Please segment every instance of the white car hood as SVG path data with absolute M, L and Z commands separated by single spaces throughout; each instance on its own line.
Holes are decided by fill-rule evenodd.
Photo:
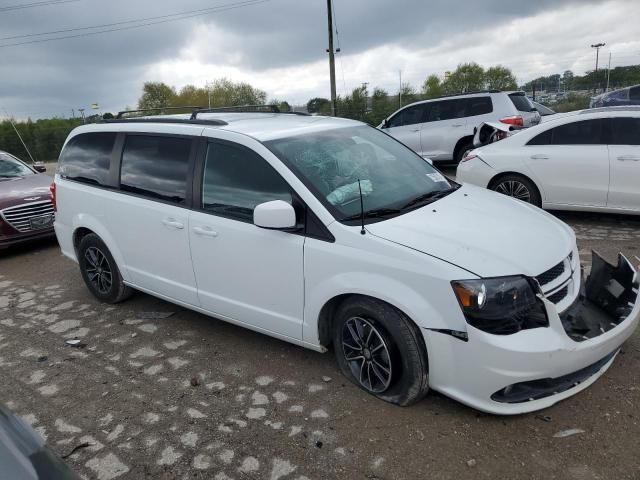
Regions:
M 464 185 L 456 191 L 437 201 L 414 211 L 380 222 L 369 224 L 366 228 L 372 234 L 452 263 L 476 275 L 484 277 L 523 274 L 529 276 L 537 276 L 562 261 L 575 247 L 575 235 L 567 225 L 543 211 L 525 203 L 497 193 L 469 185 Z

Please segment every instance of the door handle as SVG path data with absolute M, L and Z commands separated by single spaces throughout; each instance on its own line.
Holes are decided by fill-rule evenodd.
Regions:
M 464 126 L 464 124 L 452 124 L 453 127 L 460 127 Z
M 550 158 L 546 155 L 542 154 L 534 154 L 536 155 L 532 155 L 530 158 L 534 160 L 546 160 Z
M 414 132 L 418 132 L 421 130 L 419 129 L 414 129 L 410 131 L 412 132 L 416 133 Z
M 628 155 L 624 155 L 622 156 L 618 156 L 617 159 L 619 161 L 640 161 L 640 156 Z
M 184 228 L 184 224 L 172 218 L 166 218 L 162 220 L 162 223 L 166 226 L 170 228 L 176 229 L 180 229 L 179 230 Z
M 217 232 L 208 227 L 201 227 L 197 226 L 193 228 L 194 233 L 198 235 L 203 236 L 214 238 L 218 236 Z

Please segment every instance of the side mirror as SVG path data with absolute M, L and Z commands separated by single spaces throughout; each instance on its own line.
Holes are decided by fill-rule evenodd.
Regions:
M 380 127 L 382 129 L 384 129 L 388 128 L 388 120 L 386 119 L 384 119 Z
M 296 226 L 296 216 L 295 211 L 292 205 L 282 200 L 274 200 L 257 205 L 254 209 L 253 218 L 253 223 L 259 227 L 269 229 L 289 229 Z
M 33 167 L 36 172 L 41 173 L 45 173 L 46 171 L 47 170 L 45 165 L 43 164 L 34 164 Z
M 425 157 L 424 156 L 424 160 L 428 163 L 433 166 L 433 160 L 431 158 Z

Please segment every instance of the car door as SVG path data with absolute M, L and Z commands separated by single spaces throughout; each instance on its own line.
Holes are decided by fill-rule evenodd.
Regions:
M 568 122 L 540 133 L 529 141 L 522 151 L 524 162 L 534 175 L 534 181 L 542 188 L 543 202 L 547 204 L 586 206 L 606 206 L 609 183 L 609 162 L 607 145 L 603 137 L 603 123 L 602 119 L 578 120 L 572 119 Z
M 210 312 L 255 328 L 297 339 L 302 338 L 302 329 L 304 297 L 303 255 L 304 236 L 295 232 L 264 229 L 253 224 L 253 209 L 258 204 L 274 200 L 282 200 L 292 203 L 293 197 L 290 187 L 269 163 L 252 149 L 239 143 L 209 139 L 204 147 L 198 177 L 202 180 L 196 189 L 199 193 L 189 221 L 189 232 L 193 264 L 201 307 Z
M 386 122 L 384 128 L 386 132 L 413 150 L 420 155 L 424 156 L 420 133 L 425 115 L 425 110 L 426 104 L 419 104 L 409 106 L 398 112 Z
M 449 160 L 453 159 L 454 151 L 456 145 L 459 140 L 470 133 L 466 131 L 467 121 L 466 116 L 466 104 L 464 99 L 453 99 L 430 102 L 427 112 L 425 122 L 421 130 L 421 140 L 424 156 L 436 160 Z
M 609 154 L 611 169 L 611 178 L 607 206 L 615 208 L 632 209 L 640 212 L 640 117 L 621 117 L 611 119 L 611 140 L 609 146 Z
M 191 176 L 195 154 L 194 146 L 199 137 L 179 135 L 174 136 L 145 133 L 126 134 L 120 161 L 119 187 L 121 194 L 113 196 L 106 208 L 109 217 L 110 229 L 120 249 L 127 269 L 135 286 L 191 305 L 199 305 L 189 246 L 188 228 Z M 184 130 L 200 133 L 202 128 L 193 129 L 187 126 Z

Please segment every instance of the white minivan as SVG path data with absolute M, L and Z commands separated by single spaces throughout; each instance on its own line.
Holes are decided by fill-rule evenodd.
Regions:
M 547 407 L 585 388 L 603 374 L 639 322 L 638 275 L 622 255 L 614 266 L 594 255 L 590 277 L 583 283 L 574 233 L 568 226 L 534 206 L 486 190 L 450 181 L 417 154 L 383 132 L 352 120 L 278 113 L 216 113 L 197 111 L 190 115 L 148 117 L 82 126 L 72 132 L 64 145 L 51 194 L 57 210 L 55 228 L 63 253 L 79 263 L 81 275 L 90 291 L 101 301 L 116 303 L 138 290 L 206 314 L 321 352 L 333 347 L 340 370 L 362 389 L 389 402 L 405 406 L 420 400 L 431 388 L 478 409 L 499 414 L 515 414 Z

